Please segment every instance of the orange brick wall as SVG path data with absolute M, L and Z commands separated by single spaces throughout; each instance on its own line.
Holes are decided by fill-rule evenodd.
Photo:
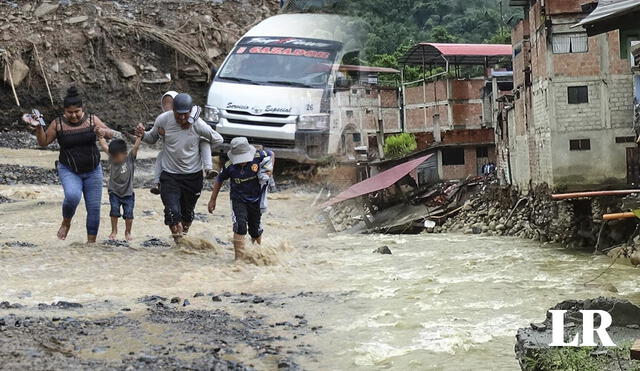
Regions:
M 450 80 L 451 85 L 451 99 L 481 99 L 481 90 L 485 84 L 484 79 L 475 79 L 471 80 Z
M 383 107 L 388 107 L 390 108 L 399 106 L 398 101 L 398 94 L 396 90 L 385 89 L 379 91 L 381 103 L 382 108 Z
M 423 131 L 421 130 L 433 131 L 433 116 L 438 112 L 440 116 L 440 124 L 441 130 L 448 128 L 448 110 L 446 105 L 439 105 L 437 106 L 432 106 L 424 108 L 415 108 L 406 110 L 407 114 L 406 130 L 410 132 Z M 426 127 L 425 124 L 425 109 L 426 111 Z
M 545 4 L 547 12 L 549 15 L 568 13 L 582 13 L 581 3 L 585 3 L 588 1 L 582 0 L 578 1 L 574 0 L 545 0 Z
M 446 100 L 447 98 L 447 89 L 445 80 L 439 80 L 435 82 L 430 82 L 426 84 L 426 100 L 424 99 L 424 95 L 423 86 L 421 85 L 410 87 L 405 89 L 406 98 L 405 99 L 406 104 L 413 104 L 428 103 L 435 102 L 437 97 L 437 101 Z
M 481 103 L 453 103 L 452 106 L 452 115 L 454 127 L 463 126 L 469 128 L 480 127 L 482 122 L 483 108 Z
M 556 76 L 576 77 L 585 76 L 594 76 L 600 74 L 600 50 L 598 37 L 589 37 L 588 42 L 588 52 L 584 53 L 553 54 L 553 65 Z M 553 53 L 553 51 L 549 49 L 549 53 Z

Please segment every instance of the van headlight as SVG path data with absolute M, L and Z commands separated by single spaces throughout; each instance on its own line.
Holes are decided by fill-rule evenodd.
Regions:
M 214 123 L 218 123 L 220 119 L 220 110 L 217 108 L 212 106 L 206 105 L 204 111 L 204 117 L 205 121 Z
M 303 115 L 299 116 L 298 121 L 297 128 L 303 130 L 325 130 L 329 129 L 330 118 L 328 114 L 311 114 L 307 115 Z

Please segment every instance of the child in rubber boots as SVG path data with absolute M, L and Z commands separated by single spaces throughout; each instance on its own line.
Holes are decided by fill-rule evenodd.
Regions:
M 208 209 L 211 214 L 215 210 L 217 198 L 222 185 L 225 180 L 230 179 L 230 193 L 234 236 L 233 241 L 236 261 L 244 258 L 245 236 L 248 232 L 251 237 L 253 243 L 261 244 L 262 240 L 261 215 L 262 217 L 261 202 L 266 186 L 263 178 L 269 179 L 272 169 L 271 163 L 268 158 L 269 154 L 265 151 L 257 151 L 255 147 L 250 145 L 246 137 L 237 137 L 230 142 L 231 148 L 227 153 L 230 160 L 219 175 L 214 183 L 211 198 L 208 205 Z
M 127 154 L 127 145 L 125 141 L 121 139 L 112 140 L 108 145 L 104 137 L 98 133 L 99 141 L 101 147 L 105 152 L 109 154 L 110 170 L 110 174 L 108 186 L 108 191 L 111 208 L 110 214 L 112 231 L 108 238 L 114 241 L 118 232 L 118 219 L 122 216 L 125 222 L 125 239 L 129 242 L 132 238 L 131 230 L 134 217 L 133 212 L 135 204 L 135 194 L 133 188 L 133 183 L 137 153 L 142 140 L 141 136 L 137 136 L 134 144 L 131 150 Z

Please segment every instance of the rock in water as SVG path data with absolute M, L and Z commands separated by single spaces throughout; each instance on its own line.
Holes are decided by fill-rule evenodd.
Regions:
M 385 245 L 385 246 L 380 247 L 373 251 L 373 253 L 386 254 L 392 254 L 392 253 L 388 246 Z

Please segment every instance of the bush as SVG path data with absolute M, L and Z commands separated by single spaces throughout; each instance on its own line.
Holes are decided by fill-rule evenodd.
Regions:
M 402 133 L 387 137 L 385 140 L 384 149 L 385 157 L 390 158 L 398 158 L 406 155 L 416 150 L 417 146 L 417 143 L 414 135 L 409 133 Z

